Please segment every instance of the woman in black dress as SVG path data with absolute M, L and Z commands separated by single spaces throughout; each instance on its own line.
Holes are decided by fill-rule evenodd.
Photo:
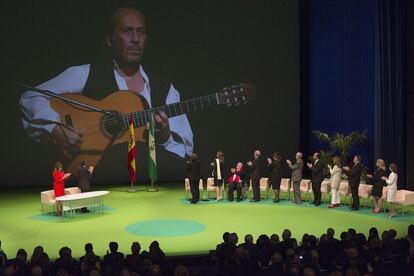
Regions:
M 373 213 L 379 213 L 381 209 L 381 202 L 383 187 L 387 185 L 386 184 L 385 181 L 381 179 L 386 173 L 386 168 L 384 160 L 380 159 L 379 158 L 376 162 L 376 169 L 374 175 L 372 175 L 368 174 L 367 176 L 369 180 L 369 181 L 373 186 L 373 188 L 371 194 L 373 200 L 374 206 Z
M 216 159 L 210 164 L 213 168 L 213 170 L 212 175 L 214 179 L 214 184 L 213 184 L 216 188 L 216 201 L 220 201 L 223 199 L 224 179 L 225 179 L 224 170 L 225 165 L 224 164 L 224 154 L 222 151 L 218 151 L 216 155 Z
M 274 201 L 275 203 L 279 202 L 280 189 L 280 185 L 282 176 L 281 167 L 281 157 L 279 153 L 275 152 L 274 152 L 272 156 L 272 158 L 267 159 L 268 163 L 267 167 L 269 168 L 270 174 L 270 183 L 273 190 L 275 194 L 275 198 Z

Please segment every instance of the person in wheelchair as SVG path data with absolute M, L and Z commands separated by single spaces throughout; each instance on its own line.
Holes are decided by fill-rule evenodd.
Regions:
M 231 173 L 227 180 L 228 184 L 228 200 L 233 202 L 234 198 L 234 190 L 237 190 L 237 201 L 241 201 L 242 199 L 243 188 L 244 184 L 246 181 L 246 176 L 242 162 L 238 162 L 236 166 L 236 167 L 231 169 Z

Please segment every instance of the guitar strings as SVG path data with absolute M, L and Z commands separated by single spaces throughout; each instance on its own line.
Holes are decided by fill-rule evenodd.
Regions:
M 171 113 L 170 107 L 177 104 L 180 104 L 181 113 L 180 115 L 191 112 L 190 111 L 188 103 L 191 102 L 196 110 L 196 102 L 200 100 L 201 106 L 198 108 L 204 109 L 203 101 L 207 99 L 211 108 L 210 100 L 212 97 L 215 103 L 216 97 L 220 101 L 216 104 L 224 104 L 223 99 L 227 97 L 227 95 L 223 96 L 224 92 L 220 92 L 204 96 L 197 98 L 186 100 L 179 102 L 173 103 L 159 107 L 153 108 L 148 109 L 140 111 L 134 111 L 126 114 L 122 114 L 118 117 L 108 118 L 104 120 L 105 124 L 102 121 L 83 126 L 82 134 L 86 130 L 82 137 L 86 137 L 91 138 L 91 137 L 101 135 L 103 126 L 108 127 L 114 126 L 121 123 L 123 129 L 122 133 L 128 129 L 129 121 L 129 117 L 128 115 L 132 113 L 133 119 L 133 124 L 137 119 L 139 124 L 141 120 L 146 123 L 137 126 L 134 123 L 134 128 L 141 127 L 145 126 L 149 119 L 151 113 L 161 110 L 165 112 L 168 107 L 169 113 Z M 182 104 L 187 105 L 187 112 L 183 112 Z M 232 96 L 236 98 L 237 94 L 242 91 L 237 88 L 237 93 L 232 95 Z M 177 117 L 177 111 L 175 106 L 174 109 Z

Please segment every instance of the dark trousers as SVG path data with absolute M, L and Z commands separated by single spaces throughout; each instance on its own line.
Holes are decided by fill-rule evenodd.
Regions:
M 229 201 L 233 201 L 234 199 L 234 190 L 237 190 L 237 200 L 239 200 L 241 199 L 242 191 L 242 183 L 232 182 L 228 184 L 228 197 Z
M 200 195 L 199 194 L 199 180 L 190 180 L 190 188 L 192 196 L 192 201 L 194 202 L 198 202 L 199 200 Z
M 81 193 L 90 192 L 90 187 L 86 188 L 87 187 L 79 187 L 81 191 Z M 82 207 L 81 210 L 82 213 L 84 213 L 88 211 L 89 210 L 85 207 Z
M 256 200 L 260 200 L 260 179 L 254 179 L 254 178 L 250 181 L 252 181 L 253 199 Z
M 323 182 L 316 182 L 312 181 L 312 189 L 314 196 L 314 203 L 317 204 L 321 204 L 321 183 Z
M 357 186 L 349 187 L 351 188 L 352 202 L 352 208 L 354 208 L 358 209 L 360 205 L 359 200 L 359 195 L 358 191 L 359 189 L 359 185 Z

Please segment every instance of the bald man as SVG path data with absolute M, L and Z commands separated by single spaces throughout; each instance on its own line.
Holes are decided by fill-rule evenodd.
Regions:
M 142 97 L 150 107 L 156 107 L 180 101 L 180 94 L 169 80 L 144 71 L 142 64 L 143 55 L 147 40 L 145 17 L 142 12 L 132 7 L 122 7 L 114 10 L 108 22 L 104 43 L 107 54 L 102 59 L 90 64 L 75 66 L 69 68 L 56 77 L 36 87 L 52 91 L 57 94 L 68 93 L 77 93 L 96 100 L 101 100 L 118 90 L 126 90 L 131 91 Z M 30 137 L 38 141 L 44 141 L 58 145 L 65 156 L 70 160 L 78 154 L 82 142 L 82 135 L 69 126 L 61 127 L 58 113 L 50 107 L 49 98 L 41 94 L 31 91 L 26 91 L 22 96 L 19 103 L 24 115 L 22 119 L 23 125 Z M 170 176 L 178 169 L 170 164 L 177 164 L 177 167 L 182 168 L 179 162 L 184 163 L 184 158 L 191 155 L 193 148 L 193 135 L 186 114 L 169 118 L 162 110 L 154 115 L 155 125 L 155 137 L 158 147 L 162 152 L 157 152 L 159 161 L 164 162 L 165 166 L 158 164 L 160 171 L 169 170 Z M 106 170 L 112 171 L 111 175 L 106 174 L 104 181 L 111 181 L 110 176 L 115 175 L 118 179 L 117 169 L 124 171 L 125 163 L 111 155 L 105 169 L 97 165 L 95 176 Z M 46 124 L 39 124 L 39 120 L 45 120 Z M 117 160 L 116 164 L 110 160 Z M 146 165 L 145 159 L 141 161 Z M 123 159 L 127 155 L 123 154 Z M 143 167 L 139 163 L 138 167 Z M 145 170 L 141 170 L 141 175 Z

